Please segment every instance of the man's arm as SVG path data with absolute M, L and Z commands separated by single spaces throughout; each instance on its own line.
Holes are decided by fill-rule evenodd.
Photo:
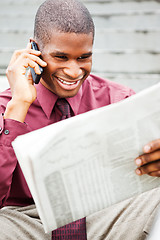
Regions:
M 8 103 L 4 112 L 4 108 L 0 110 L 1 115 L 0 116 L 0 208 L 4 205 L 7 198 L 8 198 L 11 187 L 13 174 L 17 165 L 17 160 L 12 147 L 11 142 L 19 135 L 24 134 L 28 132 L 28 126 L 24 123 L 26 115 L 30 106 L 36 97 L 36 92 L 31 75 L 26 76 L 26 70 L 28 66 L 33 67 L 36 73 L 39 74 L 39 69 L 38 65 L 39 63 L 42 67 L 46 66 L 46 63 L 38 57 L 41 53 L 31 49 L 31 45 L 28 44 L 27 48 L 23 50 L 17 51 L 13 54 L 12 58 L 6 72 L 9 83 L 11 88 L 12 98 Z
M 17 160 L 13 149 L 11 143 L 18 135 L 24 134 L 29 132 L 28 126 L 26 124 L 10 119 L 3 120 L 3 117 L 1 113 L 0 118 L 0 124 L 1 128 L 0 137 L 0 208 L 5 205 L 5 201 L 6 201 L 9 195 L 11 187 L 13 174 L 15 169 L 17 165 Z
M 6 73 L 10 86 L 12 94 L 12 98 L 11 100 L 7 105 L 7 107 L 4 115 L 4 119 L 12 119 L 16 120 L 20 122 L 24 122 L 27 113 L 30 106 L 36 98 L 36 90 L 33 84 L 33 82 L 30 72 L 27 77 L 26 74 L 26 69 L 29 67 L 35 68 L 34 69 L 37 74 L 40 74 L 40 72 L 38 64 L 44 67 L 47 65 L 43 60 L 39 58 L 39 57 L 41 53 L 42 52 L 31 49 L 31 44 L 29 43 L 26 49 L 15 51 L 8 67 Z
M 135 159 L 135 162 L 137 166 L 136 173 L 138 175 L 148 174 L 148 175 L 156 177 L 160 177 L 160 139 L 158 139 L 151 142 L 144 146 L 143 150 L 144 154 L 140 156 Z

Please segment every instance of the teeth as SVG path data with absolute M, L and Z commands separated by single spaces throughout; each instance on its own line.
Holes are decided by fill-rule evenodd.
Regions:
M 58 79 L 58 80 L 67 85 L 72 85 L 76 83 L 77 82 L 68 82 L 59 78 Z

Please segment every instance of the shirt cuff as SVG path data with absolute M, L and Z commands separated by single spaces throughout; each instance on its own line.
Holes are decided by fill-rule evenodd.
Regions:
M 18 136 L 29 132 L 29 129 L 27 124 L 25 123 L 19 122 L 15 120 L 11 119 L 5 119 L 3 118 L 3 114 L 1 114 L 0 117 L 0 144 L 4 144 L 10 146 L 11 146 L 11 142 Z

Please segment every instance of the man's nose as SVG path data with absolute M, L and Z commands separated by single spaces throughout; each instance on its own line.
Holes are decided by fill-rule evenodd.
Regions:
M 83 71 L 80 67 L 79 64 L 75 63 L 76 62 L 72 62 L 69 64 L 63 69 L 64 74 L 68 76 L 69 78 L 74 79 L 78 79 L 82 77 L 83 75 Z

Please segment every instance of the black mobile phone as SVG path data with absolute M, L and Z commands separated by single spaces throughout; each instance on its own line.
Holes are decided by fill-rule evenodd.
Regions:
M 35 84 L 38 84 L 40 80 L 41 76 L 43 72 L 43 68 L 39 65 L 39 67 L 41 74 L 36 74 L 33 68 L 30 68 L 31 72 L 32 78 Z M 32 49 L 39 51 L 37 50 L 39 50 L 37 44 L 36 43 L 32 41 L 31 43 Z

